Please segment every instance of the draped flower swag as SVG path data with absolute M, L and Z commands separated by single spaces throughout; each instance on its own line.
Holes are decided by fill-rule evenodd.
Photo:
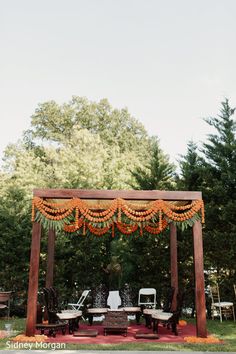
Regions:
M 51 221 L 51 225 L 60 224 L 66 232 L 75 232 L 81 228 L 83 229 L 83 234 L 85 234 L 87 229 L 95 235 L 101 236 L 112 230 L 113 237 L 115 232 L 115 226 L 123 234 L 129 235 L 140 229 L 141 236 L 144 230 L 149 233 L 154 234 L 160 234 L 167 226 L 171 221 L 177 224 L 192 224 L 196 219 L 200 219 L 204 224 L 204 205 L 203 200 L 196 200 L 184 205 L 179 206 L 171 202 L 160 200 L 151 201 L 150 203 L 142 204 L 132 203 L 120 198 L 112 200 L 107 206 L 95 205 L 91 208 L 87 202 L 78 198 L 72 199 L 61 202 L 45 200 L 35 196 L 32 201 L 32 221 Z

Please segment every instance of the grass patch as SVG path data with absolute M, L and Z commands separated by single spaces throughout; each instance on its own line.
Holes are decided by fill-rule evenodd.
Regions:
M 221 324 L 219 320 L 207 320 L 207 326 L 209 333 L 224 341 L 224 344 L 191 344 L 187 343 L 179 344 L 171 343 L 173 344 L 163 343 L 135 343 L 113 344 L 101 344 L 97 345 L 91 344 L 66 344 L 65 350 L 111 350 L 120 351 L 124 350 L 137 351 L 195 351 L 232 352 L 236 352 L 236 324 L 232 321 L 225 321 Z M 0 330 L 5 330 L 5 323 L 11 323 L 13 331 L 17 331 L 20 333 L 24 332 L 25 326 L 25 320 L 23 319 L 13 318 L 8 320 L 4 319 L 0 319 Z M 0 350 L 9 349 L 6 342 L 9 342 L 9 338 L 0 339 Z M 187 322 L 192 322 L 189 318 Z M 35 349 L 34 345 L 31 349 Z

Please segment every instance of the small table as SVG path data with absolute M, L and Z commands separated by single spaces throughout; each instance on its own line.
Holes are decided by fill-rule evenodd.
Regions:
M 124 336 L 127 336 L 128 321 L 127 317 L 127 313 L 124 311 L 109 311 L 106 315 L 105 319 L 103 323 L 104 333 L 105 337 L 109 332 L 118 332 L 124 334 Z

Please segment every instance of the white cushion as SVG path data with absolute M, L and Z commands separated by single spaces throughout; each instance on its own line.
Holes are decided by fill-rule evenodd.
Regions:
M 1 304 L 0 305 L 0 309 L 4 309 L 7 308 L 7 305 Z
M 61 320 L 69 320 L 74 319 L 78 317 L 77 314 L 73 313 L 57 313 L 58 318 Z
M 164 312 L 160 312 L 158 313 L 154 313 L 152 314 L 152 318 L 165 321 L 169 320 L 173 315 L 173 313 Z
M 141 312 L 141 308 L 139 307 L 125 307 L 122 309 L 126 312 L 131 312 L 136 313 L 137 312 Z
M 233 302 L 217 302 L 213 304 L 214 306 L 221 307 L 233 306 Z
M 77 317 L 83 316 L 82 315 L 82 311 L 78 310 L 72 310 L 68 309 L 66 310 L 62 310 L 62 314 L 69 314 L 69 315 L 71 314 L 76 316 Z
M 103 314 L 108 312 L 108 309 L 106 308 L 91 308 L 87 310 L 88 313 L 93 314 L 101 314 L 99 313 Z
M 143 312 L 144 315 L 150 315 L 158 313 L 162 313 L 164 311 L 161 309 L 144 309 Z

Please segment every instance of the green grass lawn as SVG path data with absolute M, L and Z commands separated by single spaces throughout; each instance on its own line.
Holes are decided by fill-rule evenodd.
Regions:
M 72 344 L 68 344 L 62 349 L 77 350 L 141 350 L 164 351 L 204 351 L 227 352 L 236 352 L 236 324 L 232 321 L 225 321 L 221 324 L 219 320 L 208 320 L 207 325 L 209 333 L 214 335 L 218 338 L 224 341 L 224 344 L 182 344 L 152 343 L 137 343 L 113 344 L 115 345 L 108 344 L 98 345 Z M 25 319 L 19 319 L 15 318 L 8 320 L 0 319 L 0 330 L 5 329 L 5 323 L 11 323 L 13 331 L 19 331 L 19 333 L 23 333 L 25 328 Z M 9 349 L 9 338 L 5 338 L 0 340 L 0 350 Z M 188 319 L 187 321 L 192 321 Z

